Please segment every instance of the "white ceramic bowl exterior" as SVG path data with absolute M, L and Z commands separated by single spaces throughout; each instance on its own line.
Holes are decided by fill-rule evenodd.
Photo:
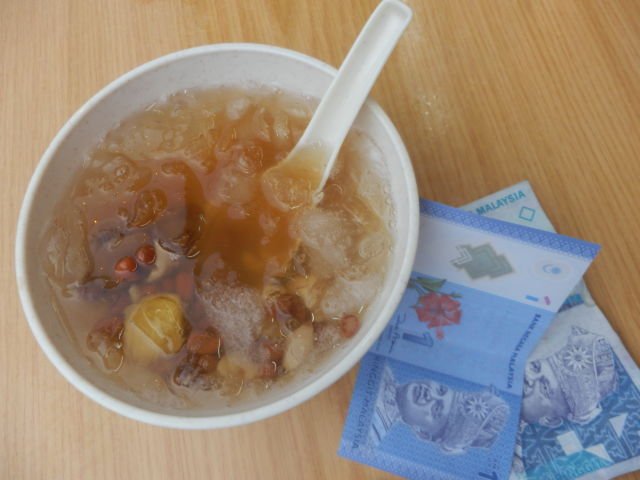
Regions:
M 137 420 L 161 426 L 190 429 L 218 428 L 248 423 L 274 415 L 297 405 L 326 388 L 347 372 L 363 356 L 383 330 L 399 302 L 411 272 L 418 237 L 419 207 L 415 179 L 408 154 L 395 128 L 380 107 L 372 101 L 366 102 L 355 124 L 373 138 L 383 154 L 388 169 L 392 200 L 396 215 L 395 244 L 387 277 L 382 290 L 368 309 L 358 333 L 344 348 L 337 350 L 309 374 L 299 374 L 293 380 L 274 387 L 259 397 L 237 402 L 230 407 L 183 410 L 159 406 L 140 398 L 101 373 L 88 361 L 71 340 L 52 307 L 51 294 L 41 269 L 38 248 L 43 229 L 51 217 L 54 206 L 83 160 L 83 154 L 89 151 L 103 135 L 121 120 L 168 94 L 184 89 L 213 87 L 219 85 L 254 86 L 272 86 L 294 93 L 321 97 L 335 74 L 335 69 L 313 58 L 291 51 L 271 46 L 250 44 L 219 44 L 181 51 L 147 63 L 118 78 L 83 105 L 61 129 L 43 155 L 28 187 L 19 217 L 16 242 L 16 265 L 18 289 L 26 317 L 36 339 L 47 356 L 64 377 L 83 393 L 108 409 Z

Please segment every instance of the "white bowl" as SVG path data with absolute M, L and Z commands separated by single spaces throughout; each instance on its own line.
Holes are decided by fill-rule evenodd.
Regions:
M 409 278 L 417 244 L 419 216 L 417 189 L 411 163 L 402 141 L 390 120 L 378 105 L 370 99 L 363 108 L 355 124 L 373 138 L 384 155 L 396 218 L 392 258 L 383 289 L 369 308 L 357 335 L 309 374 L 299 374 L 290 381 L 274 387 L 259 397 L 237 402 L 228 407 L 188 409 L 184 410 L 160 406 L 140 398 L 97 370 L 70 339 L 52 307 L 51 296 L 37 254 L 40 237 L 56 203 L 82 161 L 82 154 L 90 150 L 105 133 L 121 120 L 169 93 L 189 88 L 222 85 L 265 85 L 300 94 L 321 97 L 335 74 L 335 69 L 315 59 L 296 52 L 266 45 L 246 44 L 218 44 L 176 52 L 145 64 L 125 74 L 100 91 L 77 111 L 57 134 L 43 155 L 28 186 L 19 217 L 15 252 L 18 289 L 25 314 L 34 336 L 49 359 L 66 379 L 83 393 L 108 409 L 133 419 L 165 427 L 200 429 L 234 426 L 266 418 L 292 408 L 323 390 L 345 374 L 367 351 L 383 330 L 398 304 Z

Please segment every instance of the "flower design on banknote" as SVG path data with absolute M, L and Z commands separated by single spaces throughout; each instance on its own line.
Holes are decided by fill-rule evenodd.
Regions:
M 419 277 L 412 277 L 409 284 L 409 287 L 417 290 L 420 295 L 417 302 L 413 307 L 416 312 L 419 321 L 425 323 L 428 328 L 435 329 L 436 338 L 440 339 L 444 339 L 444 332 L 443 327 L 452 325 L 456 325 L 460 323 L 462 315 L 461 304 L 455 298 L 461 298 L 460 294 L 452 293 L 441 293 L 440 291 L 447 280 L 436 280 Z
M 466 413 L 476 418 L 477 419 L 481 419 L 485 418 L 488 412 L 488 406 L 486 401 L 482 398 L 478 396 L 472 396 L 467 398 L 464 405 Z
M 581 370 L 591 365 L 592 362 L 586 349 L 580 346 L 575 345 L 568 348 L 564 355 L 564 360 L 566 364 L 571 370 L 576 371 Z
M 420 321 L 425 323 L 428 328 L 435 329 L 437 339 L 444 339 L 444 333 L 442 327 L 455 324 L 459 324 L 462 314 L 460 307 L 460 303 L 448 295 L 431 292 L 420 297 L 417 304 L 414 308 Z

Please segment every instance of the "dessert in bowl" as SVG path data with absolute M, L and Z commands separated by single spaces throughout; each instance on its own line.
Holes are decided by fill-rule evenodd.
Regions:
M 335 72 L 331 67 L 299 53 L 268 46 L 244 44 L 220 44 L 178 52 L 143 65 L 113 82 L 90 100 L 67 122 L 44 154 L 27 191 L 18 226 L 16 265 L 21 300 L 34 335 L 51 361 L 72 384 L 104 406 L 129 417 L 154 424 L 180 428 L 216 428 L 255 421 L 291 408 L 334 382 L 359 360 L 383 329 L 401 298 L 414 259 L 418 229 L 418 201 L 411 163 L 395 128 L 377 104 L 367 101 L 341 151 L 338 163 L 317 206 L 283 211 L 271 203 L 260 183 L 260 174 L 283 158 L 296 142 Z

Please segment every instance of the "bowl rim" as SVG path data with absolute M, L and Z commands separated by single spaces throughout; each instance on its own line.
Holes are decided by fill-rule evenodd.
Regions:
M 46 168 L 50 163 L 61 144 L 88 112 L 92 110 L 99 102 L 134 78 L 181 59 L 206 54 L 226 52 L 245 52 L 274 54 L 300 61 L 334 77 L 337 69 L 309 55 L 281 47 L 254 43 L 222 43 L 201 46 L 177 51 L 160 57 L 143 64 L 123 74 L 101 89 L 82 105 L 65 123 L 55 136 L 41 157 L 27 187 L 19 213 L 16 233 L 15 256 L 16 279 L 20 300 L 28 323 L 37 342 L 49 360 L 65 379 L 86 396 L 109 410 L 129 418 L 157 426 L 191 430 L 220 428 L 247 424 L 276 415 L 296 406 L 316 395 L 337 381 L 360 360 L 383 331 L 400 301 L 410 275 L 417 247 L 419 220 L 418 196 L 415 176 L 407 150 L 396 128 L 381 107 L 370 98 L 366 103 L 391 139 L 404 171 L 403 178 L 410 201 L 408 207 L 408 240 L 396 283 L 391 290 L 387 300 L 368 332 L 334 367 L 287 397 L 244 411 L 220 415 L 198 416 L 178 415 L 155 412 L 130 404 L 105 392 L 78 373 L 58 350 L 44 328 L 37 314 L 29 287 L 26 268 L 26 236 L 35 196 Z

